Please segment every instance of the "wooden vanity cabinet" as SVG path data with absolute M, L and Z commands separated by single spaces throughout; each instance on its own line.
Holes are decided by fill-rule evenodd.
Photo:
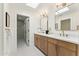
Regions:
M 57 41 L 50 38 L 48 40 L 48 56 L 57 56 L 57 52 L 56 49 L 57 51 L 56 47 Z
M 77 54 L 79 57 L 79 45 L 77 45 Z
M 77 46 L 78 45 L 71 43 L 67 42 L 58 40 L 57 49 L 57 55 L 60 56 L 76 56 L 77 54 L 77 48 L 76 50 Z
M 75 56 L 79 55 L 79 45 L 72 43 L 60 40 L 54 38 L 50 38 L 45 36 L 35 34 L 34 38 L 35 44 L 35 46 L 41 50 L 45 55 L 52 56 Z
M 49 37 L 48 42 L 48 56 L 76 56 L 77 54 L 77 45 L 72 43 L 67 42 L 53 38 L 50 39 Z
M 63 47 L 59 46 L 57 48 L 57 52 L 58 56 L 76 56 L 76 52 Z
M 46 56 L 47 54 L 47 38 L 43 36 L 39 35 L 35 35 L 34 38 L 35 36 L 34 40 L 35 42 L 35 46 L 41 50 Z
M 38 43 L 37 45 L 38 40 L 36 39 L 38 39 L 36 35 L 34 35 L 34 44 L 37 48 Z
M 41 36 L 41 40 L 40 41 L 41 43 L 40 48 L 42 52 L 46 55 L 47 55 L 47 38 L 43 36 Z
M 40 43 L 41 45 L 40 41 L 41 37 L 40 39 L 40 35 L 36 35 L 35 33 L 34 38 L 35 46 L 39 48 L 40 50 Z

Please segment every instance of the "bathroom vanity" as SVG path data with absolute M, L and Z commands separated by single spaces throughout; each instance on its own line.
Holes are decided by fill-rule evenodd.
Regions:
M 50 22 L 49 24 L 50 21 L 49 22 L 48 17 L 46 18 L 44 20 L 42 17 L 41 21 L 42 21 L 40 24 L 40 29 L 39 33 L 35 33 L 34 37 L 35 45 L 36 47 L 46 55 L 49 56 L 79 56 L 79 22 L 78 24 L 79 20 L 79 16 L 78 18 L 79 13 L 79 9 L 77 9 L 78 4 L 67 4 L 67 6 L 63 6 L 63 7 L 59 9 L 56 5 L 56 9 L 58 9 L 54 12 L 57 13 L 53 16 L 55 19 L 55 29 L 56 32 L 55 32 L 54 31 L 54 28 L 52 28 L 53 26 L 52 27 L 46 26 L 48 27 L 44 26 L 46 24 L 50 25 Z M 45 30 L 49 30 L 49 32 L 51 33 L 50 28 L 53 30 L 52 32 L 56 34 L 50 34 L 48 33 L 49 34 L 45 34 L 43 31 L 41 34 L 41 31 Z M 48 20 L 48 21 L 47 23 L 45 20 L 46 19 Z M 62 10 L 64 12 L 59 12 Z M 63 10 L 65 10 L 66 9 L 65 13 Z M 45 22 L 45 24 L 43 23 Z M 59 33 L 56 33 L 57 32 L 58 32 Z M 41 30 L 42 29 L 44 30 Z
M 79 54 L 79 39 L 77 38 L 72 38 L 62 37 L 50 34 L 39 33 L 35 33 L 34 38 L 35 46 L 46 55 L 49 56 L 78 56 Z

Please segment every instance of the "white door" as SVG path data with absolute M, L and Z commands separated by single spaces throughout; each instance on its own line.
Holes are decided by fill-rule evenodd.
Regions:
M 29 47 L 29 18 L 26 18 L 25 23 L 26 21 L 26 42 Z

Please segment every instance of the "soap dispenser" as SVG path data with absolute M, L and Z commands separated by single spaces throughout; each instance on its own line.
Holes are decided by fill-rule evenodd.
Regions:
M 50 33 L 49 32 L 49 30 L 46 30 L 46 34 Z

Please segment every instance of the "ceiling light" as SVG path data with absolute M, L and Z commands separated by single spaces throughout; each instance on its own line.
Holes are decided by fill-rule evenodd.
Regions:
M 26 5 L 32 7 L 32 8 L 36 8 L 40 3 L 26 3 Z

